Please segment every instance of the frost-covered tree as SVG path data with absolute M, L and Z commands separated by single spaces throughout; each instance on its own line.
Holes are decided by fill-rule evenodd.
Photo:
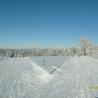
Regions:
M 82 54 L 84 55 L 88 55 L 91 51 L 93 47 L 93 45 L 91 41 L 85 38 L 82 38 L 80 41 L 80 45 Z

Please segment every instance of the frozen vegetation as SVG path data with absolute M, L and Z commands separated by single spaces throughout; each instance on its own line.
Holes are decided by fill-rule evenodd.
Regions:
M 57 57 L 45 56 L 41 57 L 25 58 L 5 58 L 1 60 L 0 61 L 0 98 L 97 98 L 98 96 L 98 61 L 96 57 L 96 59 L 88 56 L 82 56 L 78 57 L 78 56 L 71 57 L 61 56 Z
M 68 48 L 61 47 L 55 48 L 51 47 L 53 48 L 46 48 L 44 49 L 39 47 L 35 47 L 31 49 L 0 49 L 0 56 L 5 57 L 25 57 L 40 56 L 76 56 L 74 55 L 83 56 L 81 55 L 89 56 L 93 55 L 98 54 L 98 46 L 94 45 L 93 42 L 85 38 L 82 38 L 78 44 L 80 45 L 76 46 L 75 46 Z

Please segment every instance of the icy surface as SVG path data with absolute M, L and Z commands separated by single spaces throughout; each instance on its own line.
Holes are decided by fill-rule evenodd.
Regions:
M 48 60 L 51 61 L 44 64 L 51 65 L 55 70 L 53 73 L 49 74 L 44 68 L 39 66 L 40 63 L 44 57 L 41 58 L 41 57 L 35 60 L 30 58 L 14 58 L 10 59 L 10 58 L 3 60 L 0 61 L 0 98 L 97 98 L 98 96 L 98 88 L 96 89 L 90 89 L 90 87 L 98 87 L 98 60 L 87 56 L 83 56 L 79 57 L 75 56 L 74 58 L 72 57 L 65 57 L 65 63 L 64 61 L 64 57 L 60 59 L 60 57 L 57 57 L 53 62 L 53 57 L 49 57 Z M 56 64 L 58 64 L 61 66 L 56 66 Z M 56 63 L 56 61 L 59 62 L 61 63 Z M 47 69 L 48 70 L 49 66 Z

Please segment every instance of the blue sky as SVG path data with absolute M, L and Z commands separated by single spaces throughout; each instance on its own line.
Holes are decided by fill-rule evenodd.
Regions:
M 97 44 L 98 44 L 98 0 L 0 0 L 0 48 L 31 48 L 36 45 L 36 46 L 40 46 L 44 48 L 49 47 L 58 47 L 61 45 L 67 47 L 73 46 L 77 44 L 81 37 L 85 37 L 84 36 L 92 40 Z

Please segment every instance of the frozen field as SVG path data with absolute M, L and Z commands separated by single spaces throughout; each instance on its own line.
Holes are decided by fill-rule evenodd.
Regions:
M 97 98 L 98 96 L 98 60 L 87 56 L 82 56 L 78 58 L 76 55 L 73 59 L 73 57 L 64 57 L 60 56 L 58 57 L 54 57 L 48 56 L 50 57 L 43 57 L 23 58 L 9 58 L 1 59 L 0 62 L 0 98 Z

